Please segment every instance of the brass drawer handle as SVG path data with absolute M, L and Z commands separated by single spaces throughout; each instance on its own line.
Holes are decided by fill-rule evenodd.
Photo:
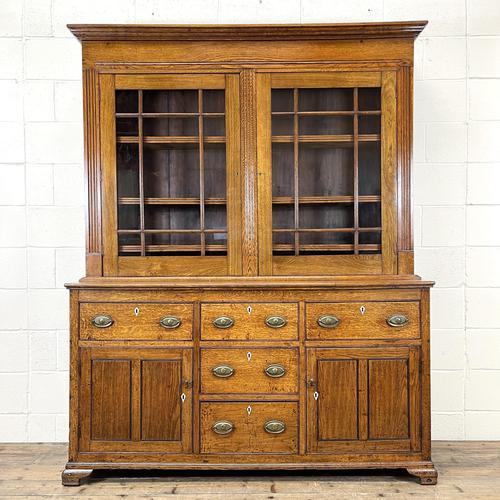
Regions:
M 279 434 L 284 432 L 286 428 L 286 426 L 284 422 L 277 420 L 269 420 L 271 421 L 267 421 L 264 425 L 264 429 L 267 433 L 272 434 Z
M 279 328 L 284 327 L 287 323 L 287 322 L 286 318 L 279 316 L 270 316 L 266 318 L 265 323 L 268 326 L 272 328 Z
M 267 375 L 272 378 L 279 378 L 285 375 L 286 371 L 284 367 L 282 365 L 278 364 L 272 364 L 268 366 L 264 370 L 266 374 Z
M 213 321 L 213 324 L 216 328 L 225 329 L 232 327 L 234 324 L 234 319 L 230 317 L 226 316 L 220 316 Z
M 320 327 L 327 328 L 336 328 L 340 323 L 340 319 L 333 315 L 323 315 L 318 318 L 317 322 Z
M 179 327 L 182 323 L 181 319 L 177 317 L 171 316 L 166 316 L 162 318 L 161 318 L 159 324 L 163 327 L 167 329 L 174 329 Z
M 390 327 L 401 327 L 405 326 L 409 323 L 409 319 L 406 315 L 400 314 L 395 314 L 386 319 L 387 323 Z
M 92 318 L 91 322 L 95 327 L 100 328 L 107 328 L 111 326 L 114 322 L 114 321 L 110 315 L 104 314 L 99 314 Z
M 217 434 L 222 435 L 226 435 L 230 433 L 234 430 L 234 426 L 232 422 L 225 420 L 222 420 L 215 422 L 211 429 Z
M 212 371 L 214 375 L 220 378 L 227 378 L 231 377 L 234 373 L 235 369 L 228 365 L 219 365 L 215 367 L 214 367 Z

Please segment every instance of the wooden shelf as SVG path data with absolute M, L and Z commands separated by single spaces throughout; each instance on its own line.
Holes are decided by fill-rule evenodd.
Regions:
M 155 197 L 153 198 L 149 197 L 144 199 L 144 205 L 200 205 L 200 198 L 159 198 Z M 118 198 L 118 205 L 140 205 L 140 198 L 132 197 L 122 197 Z M 226 198 L 204 198 L 204 205 L 226 205 Z
M 145 248 L 146 253 L 160 253 L 191 252 L 201 252 L 202 246 L 200 245 L 161 245 L 146 245 Z M 141 245 L 119 245 L 119 251 L 123 253 L 137 253 L 141 252 Z M 227 252 L 227 245 L 209 245 L 204 246 L 205 252 Z
M 144 136 L 142 142 L 146 144 L 199 144 L 200 140 L 199 136 Z M 138 136 L 117 136 L 116 143 L 134 143 L 139 144 L 140 140 Z M 203 136 L 203 143 L 217 143 L 224 144 L 226 141 L 224 136 Z
M 301 204 L 329 204 L 350 203 L 354 203 L 354 196 L 313 196 L 309 197 L 299 197 L 298 202 Z M 381 201 L 381 195 L 363 195 L 358 197 L 359 203 L 377 202 Z M 273 197 L 272 202 L 277 205 L 282 204 L 294 204 L 294 197 Z
M 296 232 L 303 233 L 352 233 L 356 231 L 361 233 L 374 232 L 381 232 L 383 228 L 379 227 L 375 227 L 355 228 L 351 227 L 349 228 L 299 228 L 296 230 L 292 228 L 277 228 L 272 230 L 273 233 L 292 233 Z
M 308 117 L 306 116 L 353 116 L 357 114 L 361 116 L 366 115 L 381 115 L 381 110 L 368 110 L 366 111 L 298 111 L 296 114 L 292 111 L 280 111 L 271 113 L 272 116 L 289 116 L 291 117 L 295 115 Z
M 354 244 L 309 244 L 303 245 L 302 243 L 299 247 L 299 251 L 316 251 L 320 252 L 329 251 L 354 251 Z M 296 249 L 294 244 L 273 244 L 273 251 L 286 252 L 292 252 Z M 356 248 L 360 251 L 380 251 L 382 245 L 374 244 L 358 244 Z
M 297 139 L 299 143 L 354 143 L 354 135 L 350 134 L 338 135 L 299 135 Z M 357 142 L 376 142 L 380 141 L 380 134 L 362 134 L 357 136 Z M 293 135 L 276 135 L 272 137 L 272 143 L 294 143 L 295 139 Z
M 144 112 L 142 113 L 117 113 L 114 115 L 118 118 L 140 118 L 138 117 L 147 118 L 191 118 L 200 116 L 209 118 L 216 117 L 224 117 L 226 113 L 208 113 L 188 112 L 183 113 L 175 112 L 158 112 L 150 113 Z
M 228 229 L 224 228 L 219 229 L 204 229 L 203 231 L 199 229 L 145 229 L 141 231 L 140 229 L 120 229 L 116 231 L 120 234 L 141 234 L 141 232 L 147 234 L 180 234 L 182 233 L 199 234 L 202 232 L 207 233 L 226 233 Z

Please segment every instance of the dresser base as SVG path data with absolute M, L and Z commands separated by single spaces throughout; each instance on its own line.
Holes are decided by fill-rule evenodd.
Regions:
M 62 473 L 62 485 L 67 486 L 80 486 L 83 480 L 89 477 L 96 470 L 194 470 L 216 471 L 227 470 L 256 471 L 283 470 L 302 470 L 306 471 L 319 470 L 344 470 L 377 469 L 406 469 L 409 474 L 418 478 L 421 485 L 437 485 L 438 472 L 431 461 L 422 461 L 420 462 L 392 462 L 370 463 L 364 462 L 347 464 L 343 462 L 334 463 L 214 463 L 210 464 L 204 463 L 85 463 L 67 463 L 65 469 Z

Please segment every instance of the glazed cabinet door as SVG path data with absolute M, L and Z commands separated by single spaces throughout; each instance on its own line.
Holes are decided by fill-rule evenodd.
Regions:
M 308 393 L 307 397 L 308 411 L 308 451 L 315 453 L 384 452 L 407 452 L 420 450 L 420 401 L 419 348 L 395 347 L 391 348 L 328 348 L 308 349 Z
M 100 76 L 102 176 L 103 268 L 104 276 L 184 276 L 241 275 L 240 251 L 241 239 L 240 234 L 239 141 L 239 77 L 235 74 L 219 74 L 123 75 Z
M 92 452 L 139 452 L 186 453 L 192 450 L 192 366 L 191 349 L 136 348 L 110 348 L 93 347 L 81 349 L 80 450 Z
M 257 87 L 258 119 L 259 273 L 267 275 L 381 274 L 397 274 L 396 81 L 395 71 L 374 72 L 271 73 L 258 75 Z

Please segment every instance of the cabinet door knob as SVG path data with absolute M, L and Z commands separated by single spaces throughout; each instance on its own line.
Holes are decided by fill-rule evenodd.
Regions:
M 285 375 L 286 371 L 284 367 L 282 365 L 278 364 L 270 364 L 264 370 L 266 374 L 267 375 L 272 378 L 279 378 Z
M 394 327 L 401 327 L 405 326 L 409 323 L 409 319 L 406 315 L 400 314 L 396 314 L 389 316 L 386 321 L 389 326 Z
M 232 422 L 225 420 L 222 420 L 215 422 L 213 426 L 212 427 L 213 432 L 220 435 L 226 435 L 230 433 L 234 430 L 234 426 Z
M 283 327 L 287 324 L 287 320 L 283 317 L 279 316 L 268 316 L 265 321 L 266 325 L 272 328 L 279 328 Z
M 99 314 L 92 318 L 91 322 L 95 327 L 100 328 L 107 328 L 111 326 L 114 322 L 114 321 L 110 315 L 104 314 Z
M 213 324 L 216 328 L 225 329 L 232 327 L 234 324 L 234 319 L 230 317 L 226 316 L 220 316 L 213 321 Z
M 323 315 L 318 318 L 317 322 L 320 327 L 327 328 L 333 328 L 337 327 L 340 323 L 340 319 L 333 315 Z
M 268 420 L 264 425 L 264 429 L 267 433 L 272 434 L 279 434 L 285 431 L 286 427 L 285 423 L 281 421 L 277 420 Z
M 163 327 L 167 329 L 174 329 L 179 327 L 182 323 L 181 319 L 177 317 L 171 316 L 166 316 L 162 318 L 161 318 L 159 324 Z
M 215 367 L 214 367 L 212 371 L 214 375 L 220 378 L 227 378 L 231 377 L 234 373 L 235 369 L 228 365 L 219 365 Z

